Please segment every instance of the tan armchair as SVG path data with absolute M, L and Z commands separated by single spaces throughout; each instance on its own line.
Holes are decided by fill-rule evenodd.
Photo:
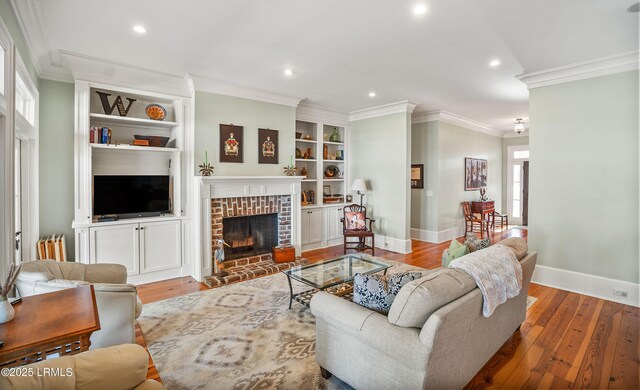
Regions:
M 76 355 L 70 355 L 43 361 L 22 367 L 27 374 L 30 368 L 35 375 L 9 376 L 0 376 L 0 389 L 15 390 L 51 389 L 64 390 L 160 390 L 166 388 L 160 383 L 153 380 L 146 380 L 149 355 L 143 347 L 133 344 L 128 344 L 84 352 Z M 63 373 L 65 375 L 36 375 L 45 371 L 46 368 L 51 372 Z
M 87 284 L 93 284 L 101 327 L 99 331 L 93 333 L 91 337 L 91 349 L 135 342 L 135 319 L 141 314 L 142 304 L 137 295 L 136 286 L 127 283 L 127 272 L 124 266 L 117 264 L 87 264 L 68 262 L 59 262 L 52 260 L 38 260 L 23 263 L 16 284 L 21 297 L 61 290 Z

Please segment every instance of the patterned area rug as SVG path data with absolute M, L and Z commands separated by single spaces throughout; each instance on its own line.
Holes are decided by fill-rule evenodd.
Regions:
M 178 297 L 145 305 L 138 321 L 156 367 L 165 385 L 171 390 L 194 389 L 351 389 L 348 385 L 333 377 L 327 381 L 322 378 L 315 360 L 315 321 L 309 310 L 296 302 L 288 310 L 289 292 L 286 275 L 280 273 L 274 275 Z M 388 262 L 394 264 L 389 273 L 403 272 L 421 269 L 401 263 Z M 306 290 L 307 286 L 294 282 L 294 292 Z

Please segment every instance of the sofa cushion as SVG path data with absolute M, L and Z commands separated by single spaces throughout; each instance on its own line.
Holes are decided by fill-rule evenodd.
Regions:
M 388 315 L 389 322 L 398 326 L 407 327 L 422 328 L 429 316 L 443 306 L 475 289 L 476 285 L 473 279 L 463 271 L 445 268 L 437 268 L 419 279 L 408 283 L 401 289 L 390 308 Z
M 526 240 L 522 238 L 518 237 L 510 237 L 499 242 L 495 245 L 503 245 L 508 247 L 513 250 L 518 260 L 520 260 L 526 256 L 528 252 L 528 244 Z
M 449 249 L 445 250 L 443 254 L 443 258 L 442 265 L 446 268 L 450 262 L 458 258 L 463 256 L 469 252 L 467 246 L 461 243 L 457 239 L 452 239 Z
M 422 277 L 422 272 L 408 272 L 389 275 L 384 275 L 374 274 L 370 275 L 364 274 L 356 274 L 354 280 L 353 301 L 358 304 L 373 310 L 386 314 L 391 306 L 400 289 L 407 283 Z
M 478 238 L 475 233 L 468 233 L 465 238 L 464 245 L 466 245 L 470 253 L 483 249 L 487 248 L 491 245 L 490 238 L 482 239 Z

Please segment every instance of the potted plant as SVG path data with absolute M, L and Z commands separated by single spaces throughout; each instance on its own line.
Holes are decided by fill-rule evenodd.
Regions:
M 10 321 L 14 318 L 15 312 L 12 305 L 8 300 L 7 295 L 11 292 L 17 278 L 20 269 L 20 265 L 11 264 L 8 274 L 7 279 L 4 285 L 0 284 L 0 324 Z

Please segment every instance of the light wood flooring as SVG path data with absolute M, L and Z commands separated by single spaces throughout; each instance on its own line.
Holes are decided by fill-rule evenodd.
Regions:
M 559 389 L 563 388 L 590 389 L 639 389 L 640 355 L 639 331 L 640 327 L 639 309 L 629 306 L 535 284 L 530 284 L 529 295 L 539 298 L 528 311 L 525 322 L 467 385 L 468 389 L 504 388 L 513 389 Z M 143 303 L 149 303 L 209 288 L 190 277 L 186 277 L 138 286 L 138 292 Z M 413 240 L 413 253 L 405 255 L 376 249 L 376 255 L 389 259 L 428 269 L 439 267 L 442 253 L 449 243 L 433 244 Z M 303 257 L 315 262 L 342 255 L 342 245 L 303 253 Z M 507 231 L 494 233 L 492 237 L 492 243 L 511 236 L 527 237 L 527 230 L 512 228 Z M 148 378 L 159 379 L 158 373 L 150 358 Z M 136 325 L 136 342 L 146 347 L 141 331 Z

